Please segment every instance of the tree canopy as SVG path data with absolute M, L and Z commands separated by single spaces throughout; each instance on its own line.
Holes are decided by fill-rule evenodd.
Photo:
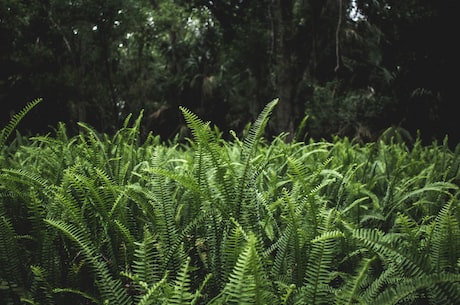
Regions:
M 152 131 L 167 139 L 181 132 L 184 124 L 179 107 L 184 106 L 223 129 L 231 129 L 241 132 L 249 121 L 253 120 L 267 102 L 275 98 L 281 99 L 269 129 L 272 134 L 287 132 L 293 137 L 327 138 L 334 135 L 354 137 L 364 141 L 376 139 L 387 127 L 403 128 L 414 135 L 419 130 L 426 141 L 441 139 L 447 134 L 451 143 L 457 143 L 459 138 L 455 121 L 454 72 L 457 56 L 450 33 L 453 28 L 454 10 L 446 3 L 420 0 L 400 1 L 266 0 L 258 1 L 236 0 L 209 1 L 157 0 L 74 0 L 70 1 L 0 0 L 0 82 L 1 122 L 6 122 L 16 111 L 35 98 L 43 98 L 43 102 L 24 123 L 23 127 L 33 132 L 47 131 L 59 121 L 66 122 L 74 132 L 79 131 L 76 122 L 84 121 L 104 132 L 115 132 L 129 113 L 145 111 L 144 132 Z M 298 134 L 305 119 L 307 123 Z

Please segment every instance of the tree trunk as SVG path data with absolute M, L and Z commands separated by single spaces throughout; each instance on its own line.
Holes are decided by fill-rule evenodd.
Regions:
M 287 139 L 291 140 L 294 134 L 294 114 L 295 84 L 294 86 L 295 81 L 292 76 L 293 76 L 293 70 L 287 62 L 286 65 L 280 64 L 277 68 L 277 79 L 279 103 L 275 112 L 275 118 L 277 133 L 285 132 L 288 133 Z
M 278 134 L 284 132 L 288 133 L 287 140 L 292 140 L 295 135 L 296 125 L 304 116 L 305 102 L 305 95 L 309 92 L 307 88 L 317 82 L 317 71 L 318 61 L 325 56 L 322 52 L 322 47 L 330 43 L 328 36 L 318 37 L 321 19 L 328 4 L 333 6 L 333 2 L 318 0 L 301 1 L 297 0 L 271 0 L 271 12 L 270 16 L 272 23 L 274 70 L 276 82 L 275 86 L 279 100 L 279 104 L 275 110 L 275 120 L 274 132 Z
M 274 114 L 275 118 L 275 133 L 278 134 L 284 132 L 288 133 L 288 140 L 291 140 L 294 134 L 294 103 L 296 87 L 295 72 L 295 68 L 293 60 L 294 57 L 292 53 L 295 48 L 291 45 L 293 41 L 293 27 L 292 22 L 293 4 L 293 0 L 273 0 L 273 26 L 275 62 L 276 84 L 278 94 L 279 102 Z

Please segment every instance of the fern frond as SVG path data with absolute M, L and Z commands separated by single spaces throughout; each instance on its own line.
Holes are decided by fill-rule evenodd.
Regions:
M 137 144 L 140 131 L 140 127 L 144 113 L 142 108 L 132 127 L 128 127 L 130 121 L 132 117 L 132 113 L 128 114 L 124 121 L 121 129 L 116 132 L 112 139 L 115 144 L 117 144 L 117 148 L 125 143 L 131 146 Z
M 358 272 L 352 277 L 346 281 L 345 285 L 341 288 L 336 297 L 336 304 L 351 305 L 356 304 L 356 303 L 365 305 L 366 303 L 363 297 L 363 283 L 368 276 L 369 276 L 368 272 L 370 268 L 372 263 L 376 260 L 376 256 L 369 259 L 366 258 L 361 261 L 358 268 L 357 267 Z
M 335 270 L 334 258 L 337 253 L 336 246 L 337 239 L 343 237 L 343 233 L 337 230 L 334 230 L 332 225 L 336 216 L 335 210 L 330 210 L 324 215 L 322 215 L 323 219 L 320 227 L 321 233 L 320 235 L 311 240 L 311 249 L 309 253 L 307 268 L 305 274 L 305 284 L 306 288 L 304 290 L 305 300 L 314 304 L 323 304 L 330 303 L 332 295 L 329 290 L 329 282 L 332 280 L 331 275 Z
M 16 184 L 23 185 L 37 189 L 48 197 L 52 198 L 54 190 L 49 181 L 34 173 L 27 171 L 27 170 L 11 168 L 12 169 L 2 169 L 2 173 L 0 174 L 0 178 L 4 186 L 8 186 L 10 190 L 18 194 L 23 194 L 24 190 L 17 186 Z
M 189 273 L 190 271 L 190 258 L 187 258 L 178 273 L 174 282 L 172 295 L 166 300 L 167 304 L 175 305 L 190 304 L 191 300 L 193 299 L 193 295 L 190 290 L 190 282 L 191 282 Z
M 210 122 L 204 122 L 195 114 L 186 108 L 181 106 L 180 109 L 186 121 L 186 122 L 197 142 L 202 144 L 206 144 L 210 142 L 214 136 L 210 128 Z
M 128 250 L 129 249 L 134 249 L 135 239 L 135 238 L 128 227 L 119 220 L 115 218 L 114 223 L 115 227 L 117 228 L 120 233 L 124 236 L 124 240 L 126 241 Z
M 32 229 L 34 236 L 37 240 L 43 237 L 42 236 L 45 232 L 46 225 L 42 221 L 46 216 L 46 211 L 43 203 L 39 196 L 38 191 L 33 188 L 29 191 L 30 199 L 27 203 L 28 213 L 28 218 L 31 223 Z
M 231 273 L 233 268 L 238 260 L 241 250 L 242 246 L 247 242 L 247 235 L 244 231 L 242 227 L 236 224 L 236 220 L 233 221 L 234 226 L 229 230 L 230 232 L 224 236 L 222 243 L 221 255 L 222 267 L 223 265 L 222 281 L 226 281 Z
M 151 286 L 155 283 L 161 280 L 162 272 L 161 268 L 162 264 L 161 263 L 162 259 L 159 255 L 158 251 L 156 248 L 155 243 L 157 242 L 155 238 L 147 228 L 144 231 L 144 236 L 142 242 L 135 242 L 136 248 L 134 254 L 134 259 L 132 264 L 132 268 L 135 276 L 137 280 L 145 283 L 149 286 Z
M 311 221 L 305 220 L 303 214 L 304 208 L 307 204 L 303 200 L 299 203 L 286 189 L 282 192 L 284 196 L 280 199 L 283 209 L 281 217 L 284 219 L 284 228 L 275 243 L 266 250 L 266 255 L 276 250 L 272 268 L 270 274 L 275 277 L 282 275 L 286 276 L 291 279 L 286 282 L 288 284 L 292 283 L 297 286 L 301 286 L 305 278 L 305 269 L 308 258 L 305 254 L 308 246 L 307 245 L 316 233 L 315 228 L 317 224 L 311 224 Z M 308 216 L 316 222 L 317 212 L 313 212 Z M 301 235 L 309 234 L 309 237 Z
M 145 192 L 148 197 L 152 199 L 151 203 L 155 214 L 155 224 L 154 228 L 159 234 L 158 238 L 161 244 L 162 254 L 168 267 L 171 271 L 173 275 L 177 274 L 181 266 L 181 263 L 184 258 L 184 254 L 180 249 L 181 241 L 179 238 L 179 231 L 175 219 L 175 214 L 176 206 L 174 201 L 174 197 L 171 193 L 171 188 L 166 177 L 154 174 L 151 178 L 152 180 L 152 190 L 146 190 Z M 161 158 L 158 154 L 153 157 L 152 161 L 153 167 L 160 167 Z
M 12 225 L 10 220 L 3 209 L 3 204 L 0 204 L 0 278 L 7 282 L 7 287 L 23 286 L 25 281 L 25 274 L 22 263 L 22 251 L 16 237 L 16 233 Z
M 296 285 L 294 284 L 289 284 L 289 285 L 283 282 L 278 281 L 274 283 L 277 285 L 278 292 L 281 296 L 280 295 L 280 300 L 279 304 L 282 305 L 292 304 L 292 298 L 295 294 L 296 289 Z
M 51 285 L 47 282 L 46 277 L 46 271 L 42 267 L 38 266 L 31 266 L 31 270 L 33 275 L 33 282 L 31 290 L 32 290 L 32 295 L 34 302 L 37 302 L 37 304 L 50 304 L 50 305 L 54 304 L 53 292 Z
M 261 138 L 262 137 L 271 114 L 278 103 L 279 99 L 275 99 L 268 103 L 260 113 L 250 129 L 247 136 L 243 142 L 243 146 L 242 159 L 247 165 L 249 161 L 256 149 L 256 146 Z
M 236 216 L 239 217 L 241 206 L 245 202 L 247 197 L 251 195 L 248 189 L 248 181 L 251 177 L 251 159 L 256 151 L 257 150 L 257 146 L 264 132 L 270 116 L 278 102 L 277 98 L 266 105 L 254 123 L 251 127 L 247 136 L 244 140 L 241 155 L 241 161 L 243 165 L 242 173 L 240 176 L 235 196 L 233 197 L 236 208 Z
M 460 274 L 440 273 L 435 273 L 433 274 L 424 274 L 419 276 L 401 280 L 397 282 L 395 286 L 391 286 L 378 295 L 376 299 L 372 300 L 372 304 L 379 305 L 399 304 L 400 301 L 408 298 L 413 299 L 412 304 L 417 304 L 417 299 L 420 299 L 420 298 L 416 293 L 422 290 L 427 289 L 441 285 L 445 285 L 441 295 L 436 296 L 435 300 L 445 299 L 445 302 L 441 304 L 454 305 L 458 302 L 460 295 L 459 285 L 460 279 Z M 422 302 L 425 298 L 422 294 L 421 299 Z
M 295 238 L 295 229 L 293 224 L 289 223 L 289 224 L 280 235 L 276 242 L 265 251 L 266 255 L 270 254 L 276 251 L 271 272 L 271 275 L 274 276 L 284 273 L 285 269 L 290 269 L 289 265 L 295 263 L 288 259 L 288 254 L 290 243 L 292 243 L 291 239 Z
M 74 295 L 79 296 L 93 303 L 98 304 L 100 303 L 98 299 L 91 295 L 82 291 L 76 289 L 68 288 L 53 288 L 52 290 L 53 294 L 70 294 Z
M 456 197 L 452 197 L 441 209 L 434 221 L 434 227 L 429 237 L 430 256 L 432 265 L 437 272 L 459 270 L 455 267 L 457 261 L 460 257 L 460 225 L 458 219 L 453 215 L 454 205 L 457 201 Z
M 372 303 L 372 302 L 378 295 L 392 283 L 400 279 L 400 276 L 398 276 L 396 268 L 392 265 L 388 265 L 385 269 L 382 270 L 382 266 L 378 266 L 380 262 L 376 259 L 369 268 L 368 273 L 370 274 L 364 283 L 363 281 L 362 294 L 362 298 L 366 304 Z
M 419 196 L 428 192 L 435 192 L 440 194 L 449 195 L 452 190 L 458 190 L 459 187 L 456 185 L 448 182 L 438 181 L 440 182 L 429 183 L 424 186 L 411 191 L 405 190 L 402 192 L 398 192 L 399 196 L 396 198 L 394 203 L 392 203 L 391 207 L 386 214 L 387 219 L 388 218 L 395 213 L 393 213 L 395 209 L 405 209 L 401 205 L 405 202 L 415 197 Z M 427 203 L 420 199 L 411 204 L 414 206 L 416 206 L 421 203 Z M 417 176 L 412 179 L 419 179 Z
M 145 292 L 143 293 L 141 298 L 137 304 L 138 305 L 140 305 L 163 304 L 161 303 L 164 299 L 164 289 L 167 284 L 167 280 L 168 274 L 166 273 L 162 279 L 155 283 L 151 286 L 150 287 L 146 285 L 144 286 Z
M 83 211 L 81 209 L 81 205 L 78 197 L 74 190 L 75 180 L 74 182 L 73 167 L 67 169 L 64 173 L 61 183 L 56 190 L 54 198 L 58 204 L 51 206 L 49 206 L 50 210 L 47 217 L 54 218 L 58 218 L 67 220 L 76 223 L 83 223 L 84 215 Z
M 113 172 L 111 167 L 107 166 L 109 158 L 108 155 L 106 141 L 102 138 L 101 140 L 102 135 L 97 132 L 93 127 L 87 124 L 82 122 L 77 123 L 84 131 L 79 134 L 79 147 L 81 152 L 87 161 L 89 161 L 92 167 L 97 168 L 106 169 L 111 177 L 113 177 Z
M 361 241 L 363 245 L 371 249 L 381 257 L 386 263 L 394 266 L 399 273 L 399 276 L 406 277 L 417 277 L 430 271 L 426 261 L 422 256 L 413 254 L 415 253 L 408 253 L 402 248 L 398 247 L 398 239 L 397 235 L 385 234 L 383 232 L 376 229 L 357 229 L 352 232 L 352 237 Z
M 257 250 L 257 242 L 256 237 L 252 234 L 250 234 L 246 245 L 242 250 L 232 272 L 229 276 L 228 281 L 220 297 L 223 303 L 236 304 L 267 304 L 276 301 L 272 292 L 267 282 L 268 279 L 264 271 L 264 270 L 260 255 Z
M 41 97 L 30 102 L 25 106 L 17 113 L 13 115 L 13 116 L 10 120 L 7 125 L 3 127 L 0 131 L 0 149 L 2 149 L 6 142 L 8 138 L 19 123 L 31 110 L 43 100 Z
M 224 215 L 231 216 L 230 205 L 219 205 L 215 192 L 216 187 L 222 197 L 224 202 L 233 202 L 235 198 L 235 179 L 234 166 L 225 150 L 220 146 L 225 145 L 211 129 L 209 126 L 209 122 L 205 123 L 194 114 L 184 107 L 180 107 L 189 128 L 191 129 L 197 143 L 196 158 L 196 171 L 195 175 L 197 183 L 200 187 L 200 194 L 203 198 L 205 202 L 212 203 L 217 206 L 209 207 L 210 208 L 219 208 Z
M 198 184 L 197 180 L 193 176 L 186 174 L 186 175 L 175 172 L 174 171 L 162 168 L 150 168 L 146 171 L 149 173 L 163 176 L 175 181 L 188 190 L 194 193 L 199 194 L 200 194 L 200 187 Z
M 213 292 L 217 292 L 221 290 L 225 282 L 223 279 L 224 267 L 222 263 L 222 245 L 226 231 L 226 226 L 222 216 L 216 211 L 211 210 L 206 212 L 203 224 L 205 243 L 207 248 L 206 261 L 205 261 L 209 271 L 213 276 L 211 284 Z
M 108 302 L 109 304 L 126 305 L 131 305 L 131 298 L 123 288 L 120 280 L 113 278 L 106 263 L 104 261 L 97 249 L 92 243 L 88 232 L 74 225 L 65 223 L 59 220 L 49 219 L 43 220 L 48 224 L 61 232 L 76 244 L 79 248 L 84 256 L 85 260 L 89 263 L 95 275 L 97 285 L 100 291 L 103 303 Z

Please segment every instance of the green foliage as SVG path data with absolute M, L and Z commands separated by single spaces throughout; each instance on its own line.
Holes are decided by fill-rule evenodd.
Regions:
M 11 118 L 7 125 L 3 127 L 0 131 L 0 149 L 4 149 L 3 148 L 8 138 L 19 123 L 27 114 L 29 112 L 37 105 L 41 102 L 42 102 L 42 98 L 38 98 L 29 103 Z
M 242 140 L 233 133 L 233 140 L 224 140 L 221 132 L 186 108 L 180 108 L 193 136 L 185 142 L 162 143 L 152 134 L 142 143 L 140 129 L 142 113 L 132 123 L 129 116 L 118 132 L 111 137 L 86 124 L 81 124 L 81 133 L 73 137 L 67 136 L 65 125 L 58 125 L 54 135 L 36 136 L 21 140 L 23 144 L 2 151 L 0 180 L 0 296 L 6 305 L 22 302 L 32 304 L 60 304 L 77 300 L 82 304 L 415 304 L 454 304 L 459 297 L 460 272 L 459 153 L 449 149 L 447 143 L 422 146 L 417 138 L 411 147 L 395 138 L 386 138 L 374 143 L 362 144 L 338 137 L 329 142 L 286 142 L 283 134 L 269 140 L 264 137 L 264 131 L 277 99 L 265 106 Z
M 308 133 L 315 138 L 328 137 L 332 134 L 355 136 L 363 140 L 375 139 L 380 130 L 392 125 L 404 125 L 413 133 L 419 127 L 440 140 L 448 132 L 451 138 L 457 137 L 455 126 L 455 86 L 453 79 L 455 52 L 445 52 L 448 35 L 436 35 L 454 27 L 448 20 L 455 20 L 454 12 L 438 1 L 421 5 L 418 0 L 401 3 L 343 1 L 335 2 L 286 1 L 271 3 L 264 1 L 244 2 L 228 1 L 224 3 L 205 1 L 138 0 L 70 1 L 50 0 L 46 2 L 35 0 L 22 1 L 0 0 L 2 37 L 5 42 L 0 50 L 1 66 L 6 67 L 0 77 L 1 120 L 6 120 L 16 101 L 43 94 L 53 111 L 45 111 L 33 127 L 44 131 L 57 120 L 65 120 L 72 135 L 80 130 L 75 122 L 84 121 L 105 132 L 115 133 L 129 114 L 146 108 L 143 133 L 152 129 L 171 140 L 179 129 L 185 129 L 176 109 L 182 105 L 219 124 L 241 131 L 249 120 L 255 119 L 267 100 L 275 94 L 289 107 L 283 108 L 280 118 L 284 124 L 272 123 L 275 130 L 286 131 L 287 123 L 305 125 L 301 115 L 308 113 Z
M 220 296 L 211 302 L 211 304 L 266 304 L 272 301 L 274 296 L 271 294 L 269 281 L 263 265 L 261 255 L 257 250 L 257 238 L 252 234 L 247 237 L 246 244 L 242 249 L 234 266 L 233 271 L 229 274 L 227 282 Z
M 316 85 L 313 89 L 312 99 L 309 103 L 305 105 L 307 114 L 309 114 L 309 132 L 311 136 L 315 138 L 322 137 L 329 137 L 335 135 L 352 137 L 356 140 L 366 142 L 374 140 L 380 124 L 389 124 L 384 119 L 384 114 L 386 109 L 391 109 L 394 103 L 390 97 L 383 94 L 377 96 L 371 86 L 366 89 L 359 88 L 352 91 L 350 88 L 344 89 L 345 86 L 342 81 L 333 80 L 323 85 Z

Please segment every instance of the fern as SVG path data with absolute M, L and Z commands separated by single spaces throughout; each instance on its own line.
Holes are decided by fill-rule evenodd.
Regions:
M 236 190 L 236 193 L 234 197 L 234 203 L 236 207 L 236 211 L 235 215 L 239 218 L 242 206 L 246 200 L 246 199 L 251 197 L 251 189 L 247 187 L 248 183 L 251 178 L 251 159 L 256 151 L 258 143 L 260 140 L 265 130 L 265 126 L 267 125 L 270 115 L 278 102 L 278 99 L 276 99 L 266 105 L 250 129 L 248 135 L 244 140 L 242 149 L 241 158 L 243 165 L 242 173 L 239 178 L 239 185 Z
M 138 305 L 140 305 L 161 304 L 163 299 L 164 299 L 164 294 L 163 290 L 167 285 L 167 274 L 165 274 L 165 276 L 159 281 L 155 283 L 151 286 L 144 285 L 145 291 L 141 298 L 137 304 Z
M 454 304 L 454 301 L 460 292 L 458 283 L 458 278 L 453 277 L 453 274 L 444 277 L 445 273 L 433 271 L 430 264 L 425 256 L 414 252 L 405 253 L 404 247 L 398 247 L 399 238 L 395 235 L 379 233 L 377 230 L 367 230 L 361 229 L 353 232 L 354 237 L 360 240 L 378 254 L 384 262 L 390 272 L 391 277 L 386 277 L 386 282 L 379 286 L 379 293 L 374 289 L 372 294 L 377 298 L 373 301 L 378 300 L 377 304 L 395 304 L 400 300 L 407 298 L 406 302 L 413 302 L 417 299 L 426 299 L 426 296 L 420 296 L 416 293 L 421 289 L 427 290 L 429 297 L 433 302 L 443 300 L 445 302 Z
M 272 246 L 267 249 L 267 254 L 268 254 L 276 250 L 272 267 L 271 274 L 273 277 L 277 277 L 281 274 L 285 274 L 291 278 L 289 282 L 293 281 L 297 285 L 301 286 L 303 279 L 302 271 L 299 270 L 306 264 L 306 259 L 302 253 L 303 244 L 298 233 L 301 229 L 301 221 L 300 223 L 301 210 L 296 207 L 295 202 L 287 191 L 285 191 L 281 203 L 287 208 L 284 212 L 286 216 L 286 226 L 278 238 Z
M 417 300 L 421 298 L 417 297 L 417 292 L 444 284 L 448 284 L 442 292 L 442 294 L 438 294 L 433 300 L 444 301 L 441 303 L 435 302 L 438 304 L 450 304 L 452 305 L 457 304 L 460 296 L 460 291 L 459 287 L 460 277 L 458 274 L 442 274 L 436 273 L 427 275 L 426 274 L 411 278 L 401 280 L 393 287 L 388 288 L 379 295 L 376 299 L 372 300 L 372 304 L 379 305 L 399 304 L 400 300 L 406 300 L 403 304 L 417 304 Z M 410 303 L 406 301 L 410 299 Z M 421 297 L 423 301 L 423 294 Z
M 132 267 L 134 275 L 138 281 L 145 283 L 149 286 L 151 286 L 155 283 L 160 281 L 162 276 L 162 271 L 160 263 L 161 259 L 159 256 L 158 249 L 156 249 L 155 245 L 157 241 L 150 231 L 146 228 L 144 231 L 144 237 L 142 242 L 135 242 L 136 247 L 134 255 L 134 260 L 132 264 Z
M 144 228 L 144 239 L 140 242 L 135 242 L 135 248 L 133 261 L 129 267 L 130 270 L 120 273 L 131 281 L 125 286 L 130 287 L 131 295 L 134 295 L 134 300 L 136 304 L 150 304 L 163 298 L 164 298 L 164 290 L 167 284 L 168 272 L 162 269 L 161 259 L 159 256 L 159 252 L 156 246 L 157 241 L 148 228 Z
M 84 303 L 139 304 L 331 304 L 374 304 L 452 304 L 458 296 L 460 213 L 458 209 L 459 153 L 448 150 L 446 143 L 424 146 L 418 141 L 410 148 L 402 143 L 378 143 L 362 145 L 337 137 L 332 141 L 287 142 L 285 133 L 264 142 L 264 131 L 277 99 L 267 105 L 240 141 L 233 132 L 233 141 L 224 140 L 221 132 L 185 108 L 180 108 L 194 138 L 185 143 L 161 143 L 150 133 L 142 145 L 139 140 L 142 111 L 134 123 L 132 115 L 126 118 L 122 128 L 113 136 L 100 133 L 85 123 L 80 123 L 81 133 L 74 137 L 67 137 L 65 125 L 59 124 L 54 136 L 17 137 L 1 156 L 0 190 L 7 193 L 0 200 L 0 297 L 10 303 L 59 303 L 71 300 Z M 7 141 L 3 129 L 0 139 Z
M 6 285 L 10 291 L 14 294 L 13 288 L 22 287 L 26 282 L 25 274 L 22 263 L 23 258 L 22 255 L 23 251 L 16 237 L 16 233 L 9 219 L 6 215 L 2 204 L 0 204 L 0 280 L 6 282 Z
M 207 245 L 209 249 L 207 258 L 207 262 L 213 277 L 213 285 L 218 290 L 222 285 L 221 278 L 227 272 L 223 268 L 221 253 L 223 241 L 228 228 L 228 220 L 233 217 L 249 228 L 257 229 L 261 219 L 259 212 L 258 202 L 252 194 L 255 187 L 254 180 L 257 174 L 252 169 L 251 158 L 254 154 L 270 114 L 277 101 L 272 101 L 262 112 L 251 129 L 250 133 L 241 148 L 241 152 L 236 155 L 239 159 L 231 159 L 227 145 L 210 129 L 209 124 L 202 121 L 194 114 L 182 107 L 184 117 L 197 143 L 195 175 L 198 187 L 191 185 L 198 196 L 197 200 L 201 202 L 201 209 L 207 216 L 204 225 Z
M 435 192 L 441 194 L 449 195 L 452 190 L 457 190 L 459 187 L 451 183 L 445 182 L 433 182 L 435 183 L 430 183 L 420 188 L 410 191 L 405 190 L 404 192 L 400 192 L 400 197 L 394 199 L 395 201 L 391 206 L 391 207 L 386 214 L 388 219 L 392 215 L 394 210 L 399 209 L 404 209 L 400 206 L 405 202 L 410 200 L 414 197 L 420 196 L 429 192 Z M 424 198 L 417 200 L 411 205 L 416 206 L 422 204 L 426 204 L 430 202 L 424 202 Z M 414 179 L 421 179 L 417 175 Z
M 459 271 L 459 269 L 455 267 L 457 261 L 460 257 L 460 247 L 458 241 L 460 238 L 460 225 L 458 220 L 454 217 L 453 212 L 457 207 L 453 205 L 456 202 L 454 198 L 450 198 L 452 199 L 444 205 L 433 222 L 434 227 L 428 239 L 430 248 L 430 256 L 434 270 L 438 272 L 447 271 Z
M 366 280 L 369 276 L 369 269 L 371 268 L 371 264 L 378 258 L 375 256 L 369 259 L 363 259 L 360 263 L 357 269 L 358 271 L 355 275 L 347 279 L 345 286 L 341 287 L 336 297 L 336 304 L 350 305 L 358 303 L 361 304 L 367 304 L 364 297 L 363 293 L 363 289 Z
M 103 303 L 108 302 L 108 304 L 127 305 L 132 303 L 131 298 L 123 288 L 119 279 L 115 279 L 111 274 L 107 265 L 97 250 L 91 242 L 88 232 L 74 225 L 65 223 L 59 220 L 45 219 L 46 223 L 60 231 L 76 244 L 82 252 L 86 261 L 87 261 L 93 270 Z
M 161 247 L 163 250 L 162 254 L 167 267 L 171 270 L 173 274 L 177 274 L 180 268 L 182 259 L 185 258 L 180 246 L 179 231 L 176 225 L 175 216 L 175 205 L 171 193 L 171 189 L 165 177 L 153 174 L 152 177 L 152 191 L 147 191 L 146 193 L 151 202 L 155 216 L 155 230 L 157 230 L 159 234 L 158 238 L 161 243 Z M 153 167 L 159 167 L 159 163 L 162 161 L 161 156 L 157 155 L 152 159 Z
M 16 194 L 20 196 L 24 195 L 25 191 L 23 186 L 27 186 L 41 192 L 48 198 L 52 198 L 54 192 L 53 188 L 47 180 L 43 178 L 39 175 L 22 169 L 16 169 L 2 169 L 2 172 L 0 174 L 0 180 L 4 186 L 8 187 L 9 190 Z
M 38 266 L 31 266 L 31 270 L 33 274 L 32 291 L 32 298 L 36 304 L 47 304 L 51 305 L 55 303 L 54 300 L 52 288 L 46 279 L 46 271 L 42 268 Z
M 108 141 L 107 167 L 112 169 L 113 176 L 111 178 L 115 180 L 119 184 L 127 184 L 133 177 L 131 174 L 134 166 L 139 163 L 139 157 L 138 152 L 141 150 L 139 146 L 140 126 L 143 116 L 143 109 L 139 114 L 132 127 L 127 127 L 132 116 L 131 114 L 127 116 L 121 129 L 117 131 L 115 135 Z
M 289 250 L 295 250 L 291 252 L 297 253 L 300 251 L 296 248 L 300 246 L 295 234 L 297 230 L 296 229 L 293 222 L 289 224 L 280 235 L 280 236 L 272 246 L 267 249 L 267 255 L 276 250 L 276 253 L 274 257 L 273 266 L 271 271 L 271 275 L 275 277 L 283 274 L 286 270 L 290 270 L 295 264 L 295 258 Z
M 81 132 L 78 136 L 79 140 L 79 144 L 80 151 L 83 155 L 86 161 L 90 163 L 93 168 L 98 168 L 106 170 L 111 177 L 113 177 L 113 172 L 112 168 L 108 165 L 109 159 L 107 149 L 106 140 L 100 138 L 104 135 L 99 134 L 93 127 L 83 122 L 79 122 L 78 125 L 82 128 L 85 133 Z
M 190 304 L 192 299 L 193 299 L 193 295 L 190 290 L 190 277 L 189 273 L 190 263 L 190 258 L 187 258 L 184 263 L 176 277 L 174 283 L 172 295 L 165 302 L 172 305 Z
M 8 138 L 19 123 L 33 108 L 41 102 L 42 102 L 42 98 L 38 98 L 29 103 L 21 109 L 18 113 L 14 114 L 6 126 L 3 127 L 0 131 L 0 149 L 4 149 L 3 148 Z
M 99 300 L 98 300 L 93 296 L 87 293 L 83 292 L 82 291 L 70 288 L 53 288 L 52 292 L 53 292 L 54 295 L 63 294 L 68 294 L 81 297 L 81 298 L 89 301 L 93 303 L 99 303 Z M 71 298 L 74 300 L 74 297 Z
M 358 229 L 352 232 L 353 237 L 363 242 L 363 244 L 371 249 L 381 256 L 383 260 L 389 264 L 393 264 L 398 271 L 400 276 L 405 277 L 414 277 L 422 275 L 429 271 L 429 266 L 427 263 L 425 258 L 417 255 L 415 256 L 411 253 L 406 253 L 403 248 L 398 247 L 399 240 L 398 235 L 386 234 L 378 230 Z
M 208 270 L 213 276 L 212 281 L 209 288 L 213 291 L 214 295 L 221 290 L 225 282 L 224 275 L 226 268 L 222 262 L 222 244 L 225 239 L 226 231 L 225 223 L 220 214 L 213 211 L 209 211 L 204 215 L 208 216 L 204 219 L 203 226 L 203 232 L 205 240 L 205 246 L 207 247 L 206 258 L 205 262 Z
M 228 203 L 233 202 L 235 191 L 235 178 L 234 167 L 225 152 L 221 147 L 224 143 L 220 142 L 218 136 L 213 132 L 209 126 L 209 122 L 205 123 L 186 108 L 180 107 L 188 126 L 191 130 L 196 142 L 196 161 L 195 176 L 200 189 L 200 197 L 208 206 L 203 206 L 203 209 L 218 209 L 221 213 L 227 217 L 232 217 L 231 204 L 222 204 L 218 196 L 223 196 L 222 201 Z
M 267 277 L 264 270 L 260 255 L 257 250 L 256 242 L 256 237 L 251 234 L 248 238 L 247 244 L 242 250 L 232 272 L 229 277 L 224 289 L 220 295 L 209 303 L 212 304 L 267 304 L 275 301 L 273 298 L 274 296 L 267 282 Z
M 333 262 L 336 254 L 336 240 L 344 235 L 343 233 L 337 230 L 333 230 L 333 221 L 337 216 L 334 210 L 329 210 L 324 215 L 320 225 L 321 234 L 312 240 L 311 241 L 311 249 L 308 255 L 308 262 L 305 274 L 305 284 L 301 289 L 301 298 L 296 302 L 307 302 L 311 304 L 326 304 L 331 302 L 332 297 L 329 285 L 333 278 L 331 276 L 334 272 Z
M 225 235 L 221 245 L 222 245 L 221 252 L 221 259 L 223 268 L 222 277 L 222 281 L 224 282 L 227 280 L 233 269 L 233 267 L 237 261 L 241 251 L 241 249 L 246 243 L 248 238 L 247 234 L 241 226 L 240 224 L 234 221 L 229 233 Z

